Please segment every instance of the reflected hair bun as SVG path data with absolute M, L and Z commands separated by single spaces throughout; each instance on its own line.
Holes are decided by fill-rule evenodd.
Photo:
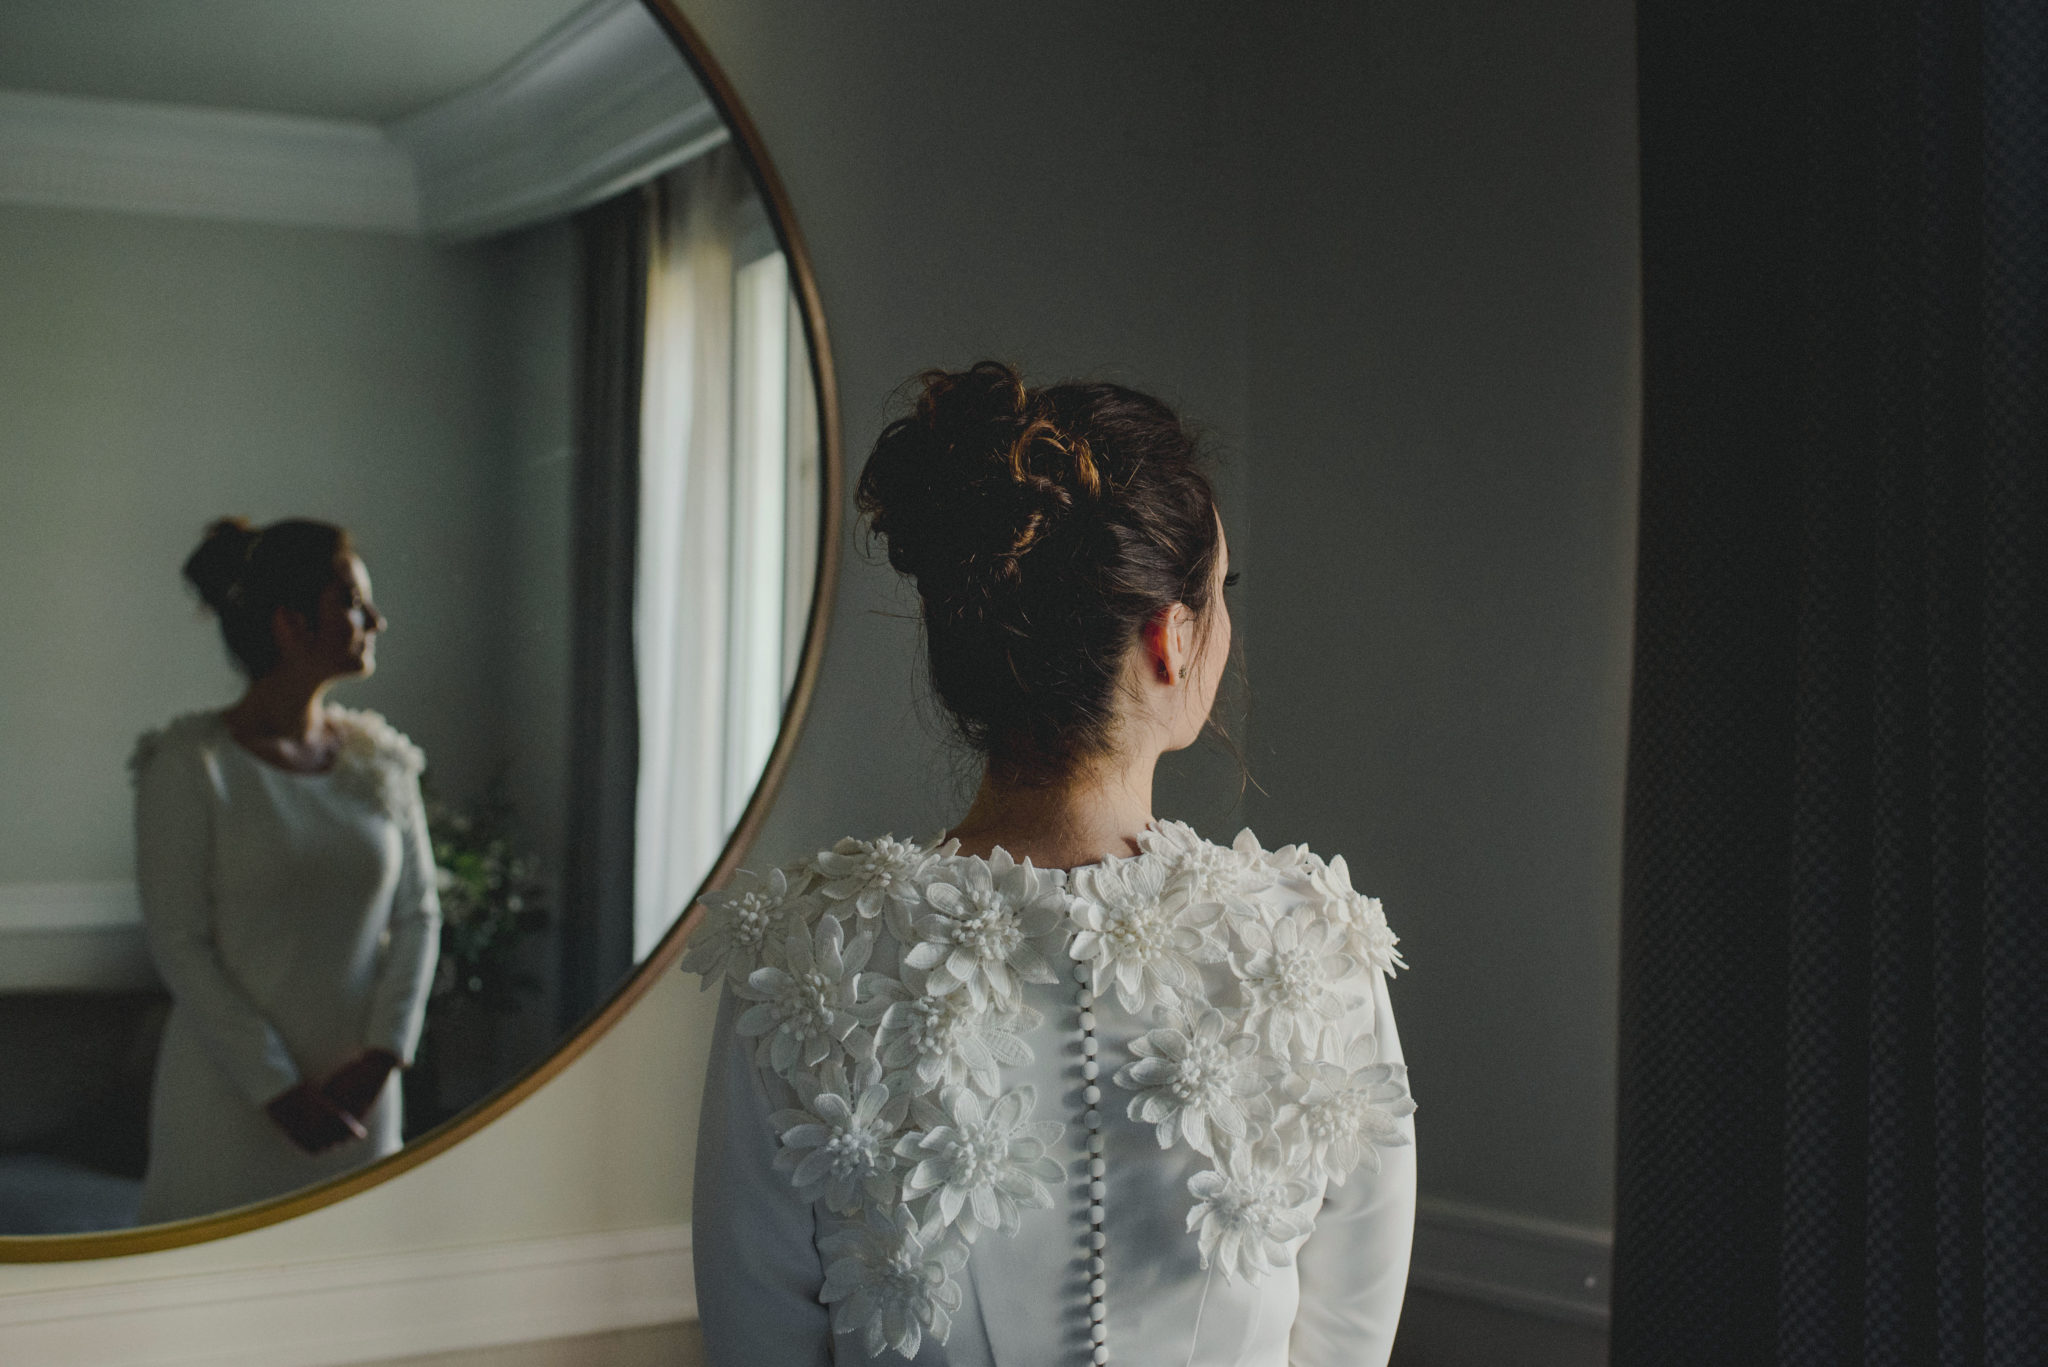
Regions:
M 249 553 L 261 535 L 245 518 L 223 517 L 208 525 L 198 548 L 185 561 L 182 572 L 208 607 L 217 613 L 225 612 L 232 603 L 248 565 Z
M 963 371 L 924 371 L 911 410 L 884 428 L 860 476 L 855 499 L 893 567 L 914 580 L 922 602 L 930 671 L 935 689 L 967 742 L 1015 778 L 1049 778 L 1111 748 L 1117 676 L 1142 625 L 1177 601 L 1201 615 L 1208 606 L 1219 541 L 1213 491 L 1198 465 L 1195 437 L 1160 400 L 1114 384 L 1077 382 L 1031 389 L 1010 365 L 985 360 Z
M 181 571 L 219 620 L 224 640 L 238 667 L 251 679 L 265 676 L 280 660 L 272 623 L 277 608 L 285 607 L 311 620 L 317 617 L 321 594 L 346 573 L 345 561 L 354 552 L 348 532 L 337 525 L 308 519 L 288 519 L 257 529 L 244 518 L 229 516 L 212 521 Z

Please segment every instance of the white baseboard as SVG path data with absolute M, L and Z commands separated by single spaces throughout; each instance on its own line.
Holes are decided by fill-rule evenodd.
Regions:
M 696 1310 L 689 1228 L 671 1226 L 504 1244 L 303 1262 L 268 1268 L 158 1277 L 70 1290 L 0 1296 L 0 1362 L 47 1367 L 340 1367 L 392 1358 L 571 1337 L 694 1319 Z
M 492 1245 L 300 1262 L 267 1268 L 166 1276 L 49 1292 L 0 1295 L 0 1363 L 51 1367 L 340 1367 L 392 1358 L 556 1339 L 691 1320 L 697 1313 L 688 1226 L 664 1227 Z M 1417 1216 L 1412 1286 L 1574 1323 L 1606 1323 L 1612 1239 L 1603 1232 L 1444 1202 L 1424 1202 Z
M 1449 1202 L 1425 1200 L 1419 1204 L 1409 1285 L 1506 1309 L 1574 1323 L 1606 1325 L 1609 1317 L 1612 1252 L 1611 1232 Z

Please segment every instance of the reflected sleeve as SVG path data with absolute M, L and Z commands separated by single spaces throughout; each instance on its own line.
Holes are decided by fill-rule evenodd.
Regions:
M 365 1037 L 365 1047 L 386 1049 L 407 1066 L 412 1062 L 419 1040 L 439 954 L 441 918 L 433 854 L 422 801 L 415 780 L 407 819 L 401 823 L 401 864 L 389 914 L 389 940 L 373 991 Z
M 1297 1253 L 1300 1301 L 1290 1340 L 1289 1367 L 1385 1367 L 1392 1347 L 1406 1287 L 1416 1202 L 1416 1169 L 1413 1116 L 1405 1116 L 1398 1122 L 1409 1143 L 1376 1149 L 1382 1170 L 1375 1175 L 1367 1165 L 1353 1172 L 1344 1185 L 1328 1190 L 1312 1233 Z M 1379 1062 L 1403 1062 L 1383 973 L 1373 973 L 1373 1008 Z
M 709 1367 L 753 1367 L 757 1364 L 827 1367 L 833 1359 L 828 1310 L 818 1299 L 824 1280 L 812 1206 L 772 1164 L 779 1140 L 768 1118 L 777 1109 L 747 1041 L 734 1032 L 735 1002 L 729 986 L 722 987 L 700 1118 L 693 1196 L 693 1244 L 699 1312 Z
M 136 862 L 138 891 L 149 953 L 180 1014 L 192 1024 L 208 1058 L 251 1104 L 259 1107 L 301 1081 L 299 1071 L 282 1036 L 250 1000 L 222 965 L 215 938 L 211 884 L 212 825 L 216 796 L 204 750 L 189 743 L 166 742 L 138 766 L 136 777 Z

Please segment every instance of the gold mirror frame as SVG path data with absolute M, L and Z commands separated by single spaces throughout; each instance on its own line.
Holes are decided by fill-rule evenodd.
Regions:
M 822 497 L 817 568 L 804 645 L 780 729 L 758 785 L 697 895 L 725 883 L 740 866 L 781 786 L 817 681 L 837 582 L 843 495 L 841 436 L 834 373 L 816 282 L 788 198 L 754 127 L 726 77 L 673 0 L 640 0 L 670 38 L 725 122 L 755 188 L 769 209 L 772 227 L 787 261 L 807 340 L 819 428 Z M 0 1263 L 55 1262 L 135 1255 L 201 1243 L 289 1220 L 368 1190 L 445 1152 L 512 1110 L 569 1066 L 612 1028 L 675 964 L 702 915 L 693 905 L 603 1004 L 547 1056 L 466 1111 L 373 1164 L 288 1195 L 215 1215 L 128 1230 L 83 1234 L 0 1236 Z

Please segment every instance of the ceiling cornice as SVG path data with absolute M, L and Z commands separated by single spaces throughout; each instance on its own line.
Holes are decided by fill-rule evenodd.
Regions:
M 460 241 L 560 217 L 700 154 L 728 137 L 716 111 L 685 70 L 666 36 L 636 0 L 598 0 L 557 27 L 500 74 L 425 111 L 388 125 L 0 90 L 0 203 L 415 234 Z
M 0 90 L 0 203 L 376 231 L 416 232 L 420 222 L 412 161 L 406 151 L 373 125 L 266 114 Z

